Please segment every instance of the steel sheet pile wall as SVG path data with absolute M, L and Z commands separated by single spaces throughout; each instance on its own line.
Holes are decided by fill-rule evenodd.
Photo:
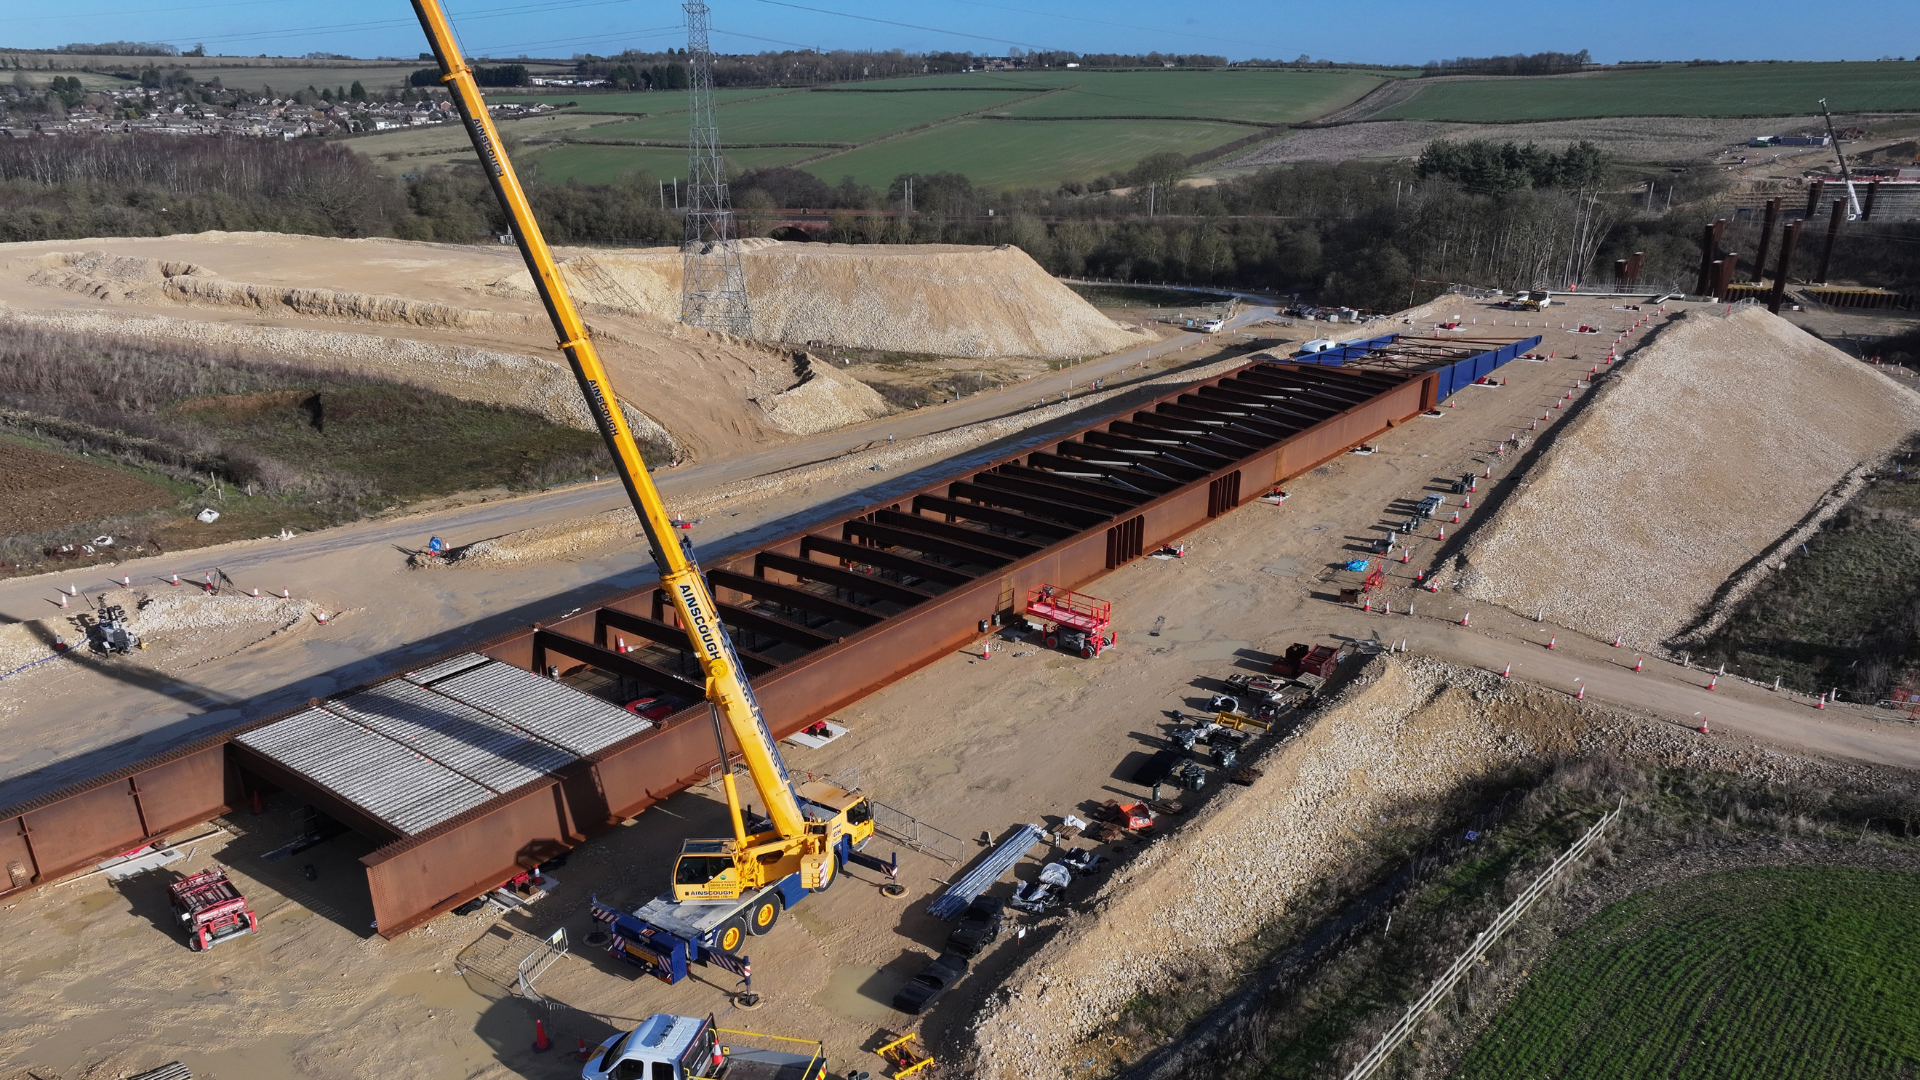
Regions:
M 1081 586 L 1427 409 L 1440 399 L 1436 362 L 1391 370 L 1259 361 L 1215 380 L 1194 384 L 1058 440 L 709 566 L 709 579 L 776 735 L 782 738 L 980 637 L 982 623 L 1014 611 L 1032 585 Z M 691 707 L 622 740 L 594 748 L 557 772 L 415 834 L 399 836 L 364 859 L 381 934 L 396 935 L 708 776 L 717 763 L 704 707 Z M 232 736 L 279 720 L 275 717 L 5 813 L 0 859 L 20 867 L 6 890 L 28 887 L 227 810 L 245 782 L 225 744 Z M 704 695 L 670 606 L 648 586 L 558 621 L 505 635 L 477 649 L 491 658 L 623 701 L 630 694 L 691 705 Z M 1533 343 L 1516 343 L 1445 367 L 1462 386 L 1480 364 L 1491 370 Z M 324 789 L 269 775 L 350 821 L 365 816 L 330 804 Z

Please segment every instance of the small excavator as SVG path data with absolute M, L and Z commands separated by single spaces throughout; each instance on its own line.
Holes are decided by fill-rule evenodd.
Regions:
M 872 805 L 863 794 L 818 781 L 798 786 L 789 774 L 695 558 L 684 523 L 666 511 L 605 371 L 486 108 L 475 77 L 437 0 L 411 0 L 456 108 L 464 123 L 488 182 L 513 225 L 513 234 L 569 364 L 648 540 L 666 594 L 702 668 L 732 829 L 731 837 L 686 840 L 673 868 L 670 890 L 630 914 L 593 902 L 593 916 L 611 927 L 610 952 L 672 983 L 686 977 L 688 963 L 712 964 L 747 976 L 746 958 L 737 954 L 748 936 L 770 932 L 783 909 L 830 887 L 847 861 L 897 875 L 897 857 L 890 863 L 860 853 L 875 829 Z M 766 811 L 750 821 L 740 801 L 722 727 L 731 734 Z

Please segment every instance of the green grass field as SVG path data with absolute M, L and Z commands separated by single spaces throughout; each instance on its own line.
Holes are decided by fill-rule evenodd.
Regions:
M 1027 186 L 1051 187 L 1069 178 L 1089 178 L 1129 168 L 1151 153 L 1169 151 L 1192 154 L 1246 135 L 1247 129 L 1236 126 L 1178 121 L 1081 121 L 1033 122 L 966 120 L 835 155 L 805 167 L 831 184 L 850 174 L 859 182 L 883 188 L 901 173 L 955 172 L 967 175 L 976 185 L 992 188 Z
M 990 90 L 977 93 L 953 92 L 915 94 L 799 93 L 733 104 L 714 110 L 724 143 L 807 142 L 861 143 L 922 124 L 1017 101 L 1021 94 Z M 592 137 L 684 141 L 687 136 L 687 115 L 657 116 L 593 129 Z
M 531 153 L 524 151 L 518 160 L 522 169 L 535 170 L 546 182 L 562 182 L 571 179 L 590 184 L 606 184 L 642 170 L 649 171 L 662 180 L 687 176 L 687 153 L 686 149 L 667 147 L 634 147 L 579 144 L 567 144 Z M 744 170 L 787 164 L 822 151 L 804 147 L 727 150 L 724 156 L 729 165 Z
M 1638 894 L 1601 912 L 1560 943 L 1487 1030 L 1455 1074 L 1456 1080 L 1510 1080 L 1521 1077 L 1553 1077 L 1557 1080 L 1722 1080 L 1796 1080 L 1910 1076 L 1920 1063 L 1920 874 L 1860 869 L 1764 868 L 1703 875 Z
M 1172 119 L 1199 116 L 1254 123 L 1286 123 L 1310 119 L 1355 101 L 1380 81 L 1380 76 L 1351 71 L 1257 71 L 1253 70 L 1089 72 L 1060 70 L 969 74 L 844 84 L 826 91 L 733 90 L 716 93 L 716 116 L 724 143 L 792 142 L 869 144 L 813 163 L 809 170 L 835 184 L 846 175 L 881 188 L 902 172 L 960 172 L 984 187 L 1041 186 L 1127 169 L 1149 154 L 1165 151 L 1193 154 L 1248 135 L 1246 125 Z M 684 95 L 661 93 L 552 95 L 496 94 L 490 100 L 577 100 L 577 111 L 599 114 L 648 113 L 643 119 L 594 127 L 584 138 L 678 141 L 685 139 Z M 572 145 L 540 153 L 541 175 L 552 181 L 602 182 L 644 167 L 664 177 L 684 173 L 678 150 Z M 729 150 L 726 157 L 745 168 L 789 163 L 819 153 L 814 148 Z M 980 110 L 1033 119 L 1026 122 L 957 120 L 920 133 L 910 129 Z M 1078 117 L 1165 117 L 1169 119 L 1079 121 Z
M 1920 484 L 1884 479 L 1865 487 L 1831 522 L 1808 539 L 1804 556 L 1788 560 L 1787 570 L 1768 577 L 1698 651 L 1701 664 L 1726 662 L 1729 671 L 1763 681 L 1779 676 L 1787 687 L 1803 693 L 1820 693 L 1839 686 L 1848 701 L 1877 700 L 1916 660 L 1911 627 L 1920 581 Z
M 1059 91 L 1007 109 L 1009 115 L 1043 117 L 1122 116 L 1193 116 L 1270 123 L 1290 123 L 1313 119 L 1353 102 L 1380 82 L 1379 78 L 1355 72 L 1334 72 L 1237 70 L 1193 72 L 1142 71 L 1070 73 L 1075 78 L 1047 80 L 1061 87 Z
M 1743 117 L 1818 115 L 1820 98 L 1827 98 L 1834 113 L 1862 111 L 1920 111 L 1920 62 L 1863 62 L 1859 63 L 1771 63 L 1625 70 L 1578 76 L 1433 83 L 1424 86 L 1412 98 L 1367 117 L 1374 120 L 1399 119 L 1490 123 L 1623 116 L 1706 116 Z
M 688 94 L 683 91 L 627 92 L 586 91 L 559 89 L 548 93 L 489 91 L 485 95 L 489 102 L 545 102 L 558 105 L 572 101 L 577 112 L 661 116 L 667 113 L 684 113 L 688 106 Z M 785 95 L 800 92 L 792 89 L 762 87 L 714 90 L 715 105 L 724 105 L 752 99 Z

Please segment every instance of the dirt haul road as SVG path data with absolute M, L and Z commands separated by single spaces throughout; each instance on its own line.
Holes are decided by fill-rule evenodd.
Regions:
M 457 546 L 628 505 L 617 483 L 607 480 L 534 496 L 505 498 L 359 524 L 281 540 L 260 540 L 131 561 L 114 566 L 0 582 L 0 619 L 53 624 L 16 629 L 22 654 L 0 672 L 49 654 L 54 634 L 76 635 L 65 619 L 85 608 L 77 598 L 61 611 L 55 590 L 70 587 L 95 595 L 127 576 L 140 586 L 160 586 L 174 574 L 195 583 L 216 566 L 238 588 L 275 596 L 284 588 L 335 617 L 326 627 L 309 622 L 237 651 L 213 644 L 198 659 L 178 650 L 160 670 L 117 662 L 65 661 L 0 681 L 0 803 L 6 806 L 249 719 L 266 715 L 536 619 L 551 618 L 601 595 L 652 581 L 655 572 L 638 541 L 582 558 L 510 570 L 464 571 L 458 576 L 408 572 L 405 552 L 424 548 L 432 535 Z M 1216 353 L 1233 338 L 1182 333 L 1010 387 L 755 452 L 654 474 L 671 507 L 698 505 L 735 484 L 774 473 L 802 478 L 710 514 L 695 534 L 703 559 L 722 555 L 962 467 L 940 454 L 914 451 L 958 441 L 980 460 L 1011 451 L 1002 441 L 943 438 L 989 421 L 1039 422 L 1019 438 L 1038 440 L 1081 419 L 1055 415 L 1086 403 L 1094 416 L 1120 406 L 1108 400 L 1139 380 L 1219 363 Z M 865 449 L 876 468 L 839 469 L 818 482 L 788 472 Z M 1235 328 L 1271 318 L 1272 309 L 1251 307 L 1234 318 Z M 1096 378 L 1110 387 L 1090 401 L 1086 388 Z M 1044 397 L 1056 403 L 1045 411 L 1032 407 Z M 14 656 L 0 640 L 0 661 Z
M 1646 748 L 1695 764 L 1756 770 L 1795 746 L 1754 744 L 1737 727 L 1781 715 L 1798 741 L 1855 737 L 1857 756 L 1912 761 L 1914 728 L 1773 705 L 1758 691 L 1738 690 L 1708 736 L 1686 729 L 1698 687 L 1667 669 L 1633 675 L 1602 669 L 1609 647 L 1562 638 L 1548 654 L 1522 620 L 1456 630 L 1440 596 L 1411 589 L 1412 563 L 1391 565 L 1393 616 L 1336 604 L 1345 562 L 1386 518 L 1383 507 L 1487 461 L 1490 449 L 1589 365 L 1565 362 L 1587 342 L 1554 333 L 1560 360 L 1507 366 L 1508 386 L 1463 390 L 1458 407 L 1384 434 L 1374 456 L 1344 456 L 1289 485 L 1293 498 L 1278 507 L 1253 502 L 1197 531 L 1185 560 L 1138 560 L 1090 588 L 1115 604 L 1120 646 L 1092 662 L 1012 642 L 986 660 L 976 650 L 954 654 L 838 714 L 851 733 L 821 750 L 784 749 L 793 770 L 829 774 L 855 767 L 872 795 L 963 839 L 963 860 L 982 852 L 972 839 L 1030 821 L 1051 825 L 1106 798 L 1141 795 L 1131 772 L 1160 745 L 1170 711 L 1197 712 L 1225 673 L 1259 669 L 1294 639 L 1396 640 L 1421 634 L 1484 674 L 1427 671 L 1416 682 L 1488 683 L 1489 653 L 1513 655 L 1526 709 L 1486 701 L 1476 684 L 1450 692 L 1448 714 L 1401 725 L 1394 715 L 1330 714 L 1314 735 L 1295 744 L 1242 806 L 1296 807 L 1277 834 L 1302 861 L 1251 883 L 1235 909 L 1279 916 L 1329 862 L 1361 850 L 1374 827 L 1419 827 L 1417 798 L 1490 764 L 1594 747 Z M 948 928 L 924 910 L 955 866 L 915 851 L 901 851 L 905 900 L 887 900 L 859 868 L 752 944 L 754 983 L 768 1004 L 750 1019 L 728 1010 L 735 981 L 710 970 L 675 988 L 636 976 L 584 943 L 587 895 L 630 906 L 654 893 L 681 839 L 725 834 L 725 817 L 711 792 L 695 788 L 574 852 L 555 893 L 524 913 L 493 920 L 444 916 L 396 942 L 373 937 L 359 856 L 370 846 L 347 835 L 278 862 L 260 858 L 296 832 L 292 799 L 230 819 L 236 836 L 200 839 L 182 869 L 227 863 L 264 916 L 263 932 L 193 957 L 174 936 L 155 877 L 114 886 L 100 879 L 30 893 L 0 915 L 10 952 L 0 1010 L 0 1067 L 66 1078 L 123 1074 L 179 1058 L 212 1080 L 301 1080 L 385 1075 L 466 1080 L 579 1075 L 565 1051 L 655 1011 L 719 1015 L 724 1025 L 825 1039 L 834 1072 L 875 1068 L 874 1035 L 910 1025 L 886 1006 L 894 989 L 940 947 Z M 1065 920 L 1023 917 L 919 1026 L 954 1075 L 1035 1075 L 1108 1014 L 1113 982 L 1068 956 L 1025 967 L 1064 931 L 1119 941 L 1136 961 L 1157 956 L 1146 925 L 1077 914 Z M 1079 895 L 1131 879 L 1161 890 L 1187 932 L 1212 925 L 1200 874 L 1147 874 L 1171 849 L 1131 845 Z M 1566 699 L 1567 674 L 1635 694 L 1674 695 L 1678 711 L 1663 721 L 1627 723 Z M 537 984 L 561 1008 L 537 1012 L 506 992 L 516 966 L 548 932 L 564 926 L 576 947 Z M 987 1033 L 1004 1054 L 964 1067 L 983 1009 L 1025 1026 L 1009 992 L 1054 1010 L 1039 1054 L 1004 1023 Z M 1176 834 L 1175 844 L 1245 853 L 1232 817 L 1219 830 Z M 560 1052 L 532 1053 L 534 1018 L 546 1019 Z M 1568 316 L 1615 325 L 1622 316 L 1598 304 Z M 1031 882 L 1045 848 L 1013 872 Z M 419 575 L 437 582 L 466 580 L 458 570 Z M 1415 541 L 1416 557 L 1434 553 L 1432 536 Z

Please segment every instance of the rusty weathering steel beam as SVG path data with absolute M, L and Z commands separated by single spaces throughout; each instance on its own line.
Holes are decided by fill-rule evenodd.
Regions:
M 10 873 L 0 893 L 28 888 L 227 811 L 268 786 L 288 789 L 382 846 L 363 858 L 380 934 L 393 937 L 705 779 L 718 763 L 700 681 L 670 603 L 650 584 L 561 619 L 503 635 L 458 655 L 235 730 L 0 813 L 0 858 Z M 710 565 L 707 578 L 776 737 L 782 738 L 971 642 L 1037 584 L 1078 588 L 1434 406 L 1472 373 L 1504 362 L 1526 345 L 1408 343 L 1403 356 L 1378 338 L 1332 365 L 1261 360 L 1094 423 L 1063 437 Z M 305 747 L 323 736 L 361 764 L 341 770 Z M 673 714 L 652 723 L 619 706 L 644 697 Z M 445 800 L 407 795 L 431 782 Z

